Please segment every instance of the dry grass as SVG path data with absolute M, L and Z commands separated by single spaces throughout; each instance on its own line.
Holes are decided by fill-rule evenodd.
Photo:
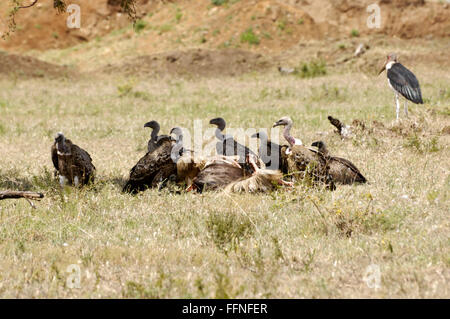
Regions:
M 344 71 L 313 79 L 252 74 L 236 78 L 186 80 L 180 79 L 159 80 L 110 78 L 82 79 L 76 82 L 41 79 L 13 82 L 9 80 L 0 81 L 0 188 L 44 191 L 47 197 L 33 210 L 26 201 L 0 201 L 0 297 L 89 297 L 199 298 L 204 297 L 336 298 L 387 297 L 449 298 L 450 261 L 449 240 L 449 135 L 440 134 L 442 129 L 449 126 L 450 80 L 448 72 L 419 65 L 413 70 L 419 75 L 427 105 L 410 107 L 410 119 L 394 124 L 393 96 L 384 79 Z M 144 152 L 149 132 L 142 125 L 150 119 L 159 120 L 166 134 L 174 125 L 192 127 L 194 119 L 201 119 L 205 128 L 209 128 L 208 119 L 221 115 L 234 127 L 268 127 L 281 116 L 290 115 L 295 123 L 295 135 L 307 143 L 320 139 L 327 142 L 331 151 L 354 162 L 371 183 L 363 186 L 341 186 L 334 192 L 297 188 L 289 192 L 278 191 L 267 195 L 175 194 L 148 191 L 134 197 L 119 192 L 129 170 Z M 90 152 L 98 171 L 96 185 L 82 190 L 68 189 L 61 193 L 54 177 L 49 153 L 53 135 L 61 130 L 76 143 Z M 346 141 L 336 136 L 325 117 L 330 114 L 350 124 L 354 118 L 364 121 L 369 129 Z M 381 285 L 379 289 L 370 288 L 363 280 L 366 269 L 373 263 L 381 269 Z M 82 272 L 81 286 L 78 290 L 67 287 L 67 266 L 78 263 Z M 373 119 L 383 123 L 385 128 L 372 124 Z

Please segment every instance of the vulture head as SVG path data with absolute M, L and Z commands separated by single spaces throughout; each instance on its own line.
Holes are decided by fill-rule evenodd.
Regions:
M 252 135 L 251 138 L 255 138 L 260 139 L 263 141 L 267 141 L 268 139 L 268 137 L 266 133 L 267 132 L 261 131 L 259 132 L 258 132 Z
M 325 142 L 321 141 L 316 141 L 311 144 L 311 146 L 316 147 L 317 147 L 319 152 L 325 155 L 328 153 L 327 148 Z
M 177 142 L 182 141 L 183 137 L 183 132 L 181 128 L 179 127 L 174 127 L 170 132 L 170 136 L 175 135 L 175 139 L 171 139 Z
M 149 122 L 147 122 L 144 126 L 144 128 L 148 127 L 152 129 L 152 134 L 151 132 L 152 140 L 156 141 L 157 137 L 158 134 L 160 130 L 160 126 L 159 123 L 153 120 Z
M 144 128 L 148 127 L 153 129 L 155 130 L 159 130 L 160 128 L 160 127 L 159 123 L 153 120 L 152 121 L 145 123 Z
M 171 137 L 172 141 L 175 141 L 175 144 L 172 149 L 171 153 L 171 157 L 175 164 L 178 160 L 183 154 L 183 132 L 181 128 L 179 127 L 174 127 L 170 132 Z M 175 138 L 172 137 L 172 135 L 175 135 Z
M 281 119 L 274 123 L 273 127 L 282 126 L 287 126 L 292 125 L 293 122 L 292 122 L 291 118 L 286 116 L 287 117 L 282 117 Z
M 215 118 L 211 120 L 210 121 L 209 123 L 218 127 L 220 131 L 223 131 L 225 129 L 226 125 L 226 123 L 224 119 L 219 117 L 220 118 Z
M 394 63 L 398 62 L 398 57 L 396 53 L 391 53 L 387 55 L 386 60 L 384 64 L 382 69 L 380 70 L 379 75 L 385 70 L 388 63 L 390 62 L 394 62 Z
M 60 143 L 65 141 L 65 137 L 63 133 L 62 132 L 58 132 L 55 137 L 55 141 L 56 143 Z
M 55 141 L 57 149 L 60 153 L 70 153 L 70 151 L 66 146 L 66 139 L 63 133 L 62 132 L 58 132 L 55 137 Z

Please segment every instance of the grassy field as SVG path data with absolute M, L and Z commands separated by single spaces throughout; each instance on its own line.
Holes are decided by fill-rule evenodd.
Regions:
M 79 298 L 305 298 L 424 298 L 449 297 L 450 262 L 449 177 L 450 76 L 445 68 L 428 69 L 424 63 L 413 68 L 422 85 L 426 105 L 410 105 L 410 118 L 395 124 L 394 98 L 384 76 L 378 78 L 350 71 L 329 71 L 326 76 L 308 79 L 277 74 L 249 74 L 236 78 L 196 79 L 136 79 L 100 76 L 70 80 L 33 79 L 0 81 L 0 189 L 42 190 L 46 196 L 33 210 L 25 200 L 0 202 L 0 297 Z M 146 121 L 157 119 L 165 134 L 174 126 L 192 127 L 194 120 L 201 119 L 205 130 L 211 118 L 222 115 L 232 127 L 268 128 L 284 114 L 291 116 L 295 124 L 294 135 L 307 144 L 319 139 L 326 141 L 331 152 L 354 162 L 371 183 L 359 186 L 339 186 L 335 192 L 302 188 L 259 195 L 227 195 L 216 193 L 177 195 L 149 190 L 134 197 L 120 192 L 130 169 L 145 152 L 149 131 L 142 126 Z M 83 190 L 69 189 L 61 191 L 54 176 L 49 150 L 57 131 L 63 131 L 67 137 L 90 153 L 97 168 L 97 182 Z M 340 140 L 327 120 L 330 114 L 350 124 L 355 118 L 365 123 L 366 130 L 357 130 L 353 139 Z M 79 288 L 70 288 L 71 269 L 82 271 Z M 374 269 L 380 272 L 379 286 L 367 280 Z

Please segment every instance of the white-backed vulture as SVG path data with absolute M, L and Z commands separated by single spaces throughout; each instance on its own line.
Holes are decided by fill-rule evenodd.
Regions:
M 62 188 L 66 185 L 82 186 L 94 181 L 95 177 L 95 166 L 93 165 L 91 156 L 84 150 L 78 146 L 74 144 L 61 133 L 58 133 L 52 146 L 51 151 L 52 162 L 59 175 L 59 181 Z
M 318 148 L 318 152 L 320 152 L 325 158 L 329 167 L 329 173 L 332 177 L 334 182 L 342 184 L 363 183 L 367 182 L 366 178 L 365 178 L 354 164 L 348 160 L 343 158 L 331 156 L 330 155 L 327 148 L 325 143 L 322 141 L 318 141 L 311 144 Z
M 282 158 L 287 163 L 288 173 L 292 175 L 295 179 L 302 180 L 306 179 L 315 183 L 319 182 L 325 184 L 329 189 L 334 190 L 335 186 L 331 176 L 329 173 L 329 168 L 323 155 L 298 144 L 298 140 L 291 136 L 290 132 L 293 122 L 289 117 L 283 117 L 273 125 L 273 127 L 280 126 L 284 126 L 283 135 L 288 142 L 290 147 L 283 149 L 281 154 Z
M 162 135 L 157 138 L 157 148 L 152 152 L 147 152 L 131 170 L 129 179 L 123 188 L 123 192 L 127 192 L 135 194 L 148 188 L 154 188 L 163 185 L 167 180 L 173 176 L 176 176 L 177 170 L 176 161 L 183 149 L 176 146 L 182 137 L 178 136 L 176 141 L 170 136 Z M 171 134 L 178 132 L 178 127 L 171 130 Z
M 160 126 L 158 122 L 153 120 L 149 122 L 147 122 L 144 126 L 144 128 L 148 127 L 152 129 L 150 139 L 148 142 L 148 152 L 152 152 L 158 147 L 157 142 L 158 134 L 160 130 Z

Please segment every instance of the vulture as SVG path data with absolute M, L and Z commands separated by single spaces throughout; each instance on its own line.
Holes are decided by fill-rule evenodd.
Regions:
M 260 159 L 265 165 L 266 169 L 273 170 L 280 170 L 283 174 L 287 174 L 287 165 L 286 161 L 282 161 L 281 153 L 283 146 L 286 150 L 287 145 L 280 146 L 279 144 L 274 143 L 269 140 L 267 135 L 265 131 L 261 131 L 250 136 L 253 138 L 256 138 L 260 140 L 259 155 Z
M 160 130 L 160 126 L 158 122 L 153 120 L 149 122 L 147 122 L 144 126 L 144 128 L 148 127 L 152 129 L 150 140 L 148 142 L 148 152 L 153 152 L 157 147 L 157 142 L 158 134 Z
M 331 176 L 329 173 L 329 168 L 324 156 L 320 153 L 315 152 L 302 145 L 297 144 L 296 139 L 291 136 L 290 132 L 293 122 L 289 117 L 283 117 L 273 125 L 273 127 L 280 126 L 284 126 L 283 135 L 289 144 L 290 147 L 282 148 L 281 156 L 287 163 L 288 172 L 294 176 L 294 178 L 305 179 L 309 179 L 314 183 L 319 182 L 324 183 L 329 189 L 334 190 L 335 186 Z
M 175 127 L 170 133 L 177 135 L 175 142 L 171 136 L 163 135 L 157 137 L 156 148 L 153 152 L 147 152 L 131 170 L 129 179 L 123 188 L 123 192 L 135 194 L 148 188 L 154 188 L 159 185 L 160 190 L 164 186 L 168 179 L 176 176 L 177 170 L 176 160 L 178 159 L 182 150 L 180 143 L 182 140 L 181 129 Z
M 322 141 L 318 141 L 311 144 L 318 148 L 318 152 L 322 154 L 325 158 L 329 167 L 329 172 L 334 182 L 342 184 L 363 183 L 367 182 L 366 178 L 362 175 L 356 166 L 351 162 L 346 159 L 338 157 L 330 156 L 325 143 Z
M 251 168 L 246 161 L 246 157 L 250 154 L 254 156 L 258 156 L 247 147 L 235 141 L 233 137 L 225 135 L 222 133 L 226 126 L 226 121 L 221 117 L 210 120 L 210 124 L 218 126 L 217 127 L 215 135 L 219 141 L 216 145 L 216 150 L 218 155 L 231 156 L 237 155 L 239 158 L 238 162 L 244 165 L 245 169 L 247 169 L 251 174 Z
M 53 164 L 59 175 L 60 186 L 63 187 L 67 184 L 77 186 L 82 186 L 94 181 L 95 175 L 95 167 L 92 162 L 92 159 L 88 152 L 76 145 L 70 140 L 65 138 L 64 134 L 60 132 L 56 135 L 54 144 L 52 145 L 51 154 Z
M 331 124 L 335 127 L 337 128 L 337 133 L 344 138 L 346 137 L 350 137 L 352 134 L 351 127 L 343 123 L 338 119 L 331 116 L 328 116 L 328 119 Z

